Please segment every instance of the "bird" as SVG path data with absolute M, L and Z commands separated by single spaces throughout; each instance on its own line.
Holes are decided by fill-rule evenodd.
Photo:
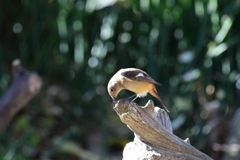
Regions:
M 116 99 L 120 91 L 125 89 L 136 93 L 132 96 L 126 99 L 129 99 L 135 96 L 137 96 L 131 101 L 133 101 L 138 98 L 142 98 L 146 96 L 149 93 L 158 99 L 164 107 L 167 112 L 170 112 L 161 98 L 158 94 L 155 85 L 161 85 L 161 84 L 157 82 L 152 78 L 145 72 L 139 69 L 135 68 L 123 68 L 125 69 L 121 69 L 115 74 L 113 76 L 109 81 L 107 88 L 109 94 L 114 102 L 116 102 Z

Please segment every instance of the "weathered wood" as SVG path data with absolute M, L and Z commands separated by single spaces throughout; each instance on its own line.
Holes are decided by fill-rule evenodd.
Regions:
M 123 160 L 145 160 L 172 159 L 211 160 L 211 158 L 206 155 L 195 148 L 189 144 L 189 139 L 183 140 L 173 134 L 172 127 L 168 114 L 163 110 L 158 107 L 154 107 L 154 105 L 151 100 L 143 107 L 138 106 L 136 103 L 130 102 L 126 100 L 122 100 L 117 103 L 114 108 L 123 123 L 125 123 L 134 133 L 135 137 L 134 141 L 127 144 L 124 150 L 123 155 Z
M 230 124 L 229 131 L 230 129 L 230 134 L 229 134 L 225 144 L 215 144 L 215 150 L 221 152 L 219 151 L 224 151 L 224 156 L 223 160 L 239 160 L 240 158 L 240 144 L 239 146 L 240 138 L 240 127 L 237 126 L 239 126 L 240 118 L 240 110 L 239 108 L 234 111 L 234 116 L 233 114 L 232 121 L 231 119 L 229 126 Z
M 12 66 L 12 71 L 14 79 L 10 87 L 0 101 L 0 131 L 7 125 L 18 111 L 34 96 L 39 92 L 42 85 L 42 81 L 40 77 L 36 73 L 30 72 L 26 70 L 21 66 L 21 62 L 18 59 L 13 61 Z

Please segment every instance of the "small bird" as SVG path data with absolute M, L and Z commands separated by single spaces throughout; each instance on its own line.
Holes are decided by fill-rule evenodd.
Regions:
M 158 94 L 154 84 L 161 85 L 152 78 L 145 72 L 139 69 L 135 68 L 128 68 L 124 69 L 120 69 L 110 80 L 108 84 L 108 92 L 111 97 L 114 100 L 112 101 L 116 101 L 116 98 L 121 90 L 125 89 L 136 93 L 136 94 L 128 98 L 128 99 L 133 97 L 133 96 L 137 96 L 132 100 L 133 102 L 136 98 L 140 98 L 144 97 L 149 93 L 158 99 L 162 104 L 165 108 L 167 112 L 170 112 L 163 101 Z

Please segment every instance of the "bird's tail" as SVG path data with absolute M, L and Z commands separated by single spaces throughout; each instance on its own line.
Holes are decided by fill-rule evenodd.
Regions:
M 164 102 L 158 94 L 156 90 L 157 89 L 153 90 L 149 93 L 151 94 L 159 100 L 162 104 L 167 112 L 170 112 L 168 108 L 167 108 L 165 103 Z

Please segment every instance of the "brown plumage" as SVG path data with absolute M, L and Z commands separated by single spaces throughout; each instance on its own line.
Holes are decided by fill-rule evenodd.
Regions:
M 136 97 L 132 100 L 134 101 L 137 98 L 144 97 L 149 93 L 158 99 L 162 104 L 165 108 L 168 113 L 169 111 L 165 104 L 161 98 L 158 94 L 154 84 L 161 85 L 153 79 L 145 72 L 139 69 L 133 68 L 125 68 L 127 69 L 122 69 L 117 72 L 110 80 L 108 84 L 108 92 L 109 94 L 115 102 L 115 100 L 121 90 L 126 89 L 136 93 Z

